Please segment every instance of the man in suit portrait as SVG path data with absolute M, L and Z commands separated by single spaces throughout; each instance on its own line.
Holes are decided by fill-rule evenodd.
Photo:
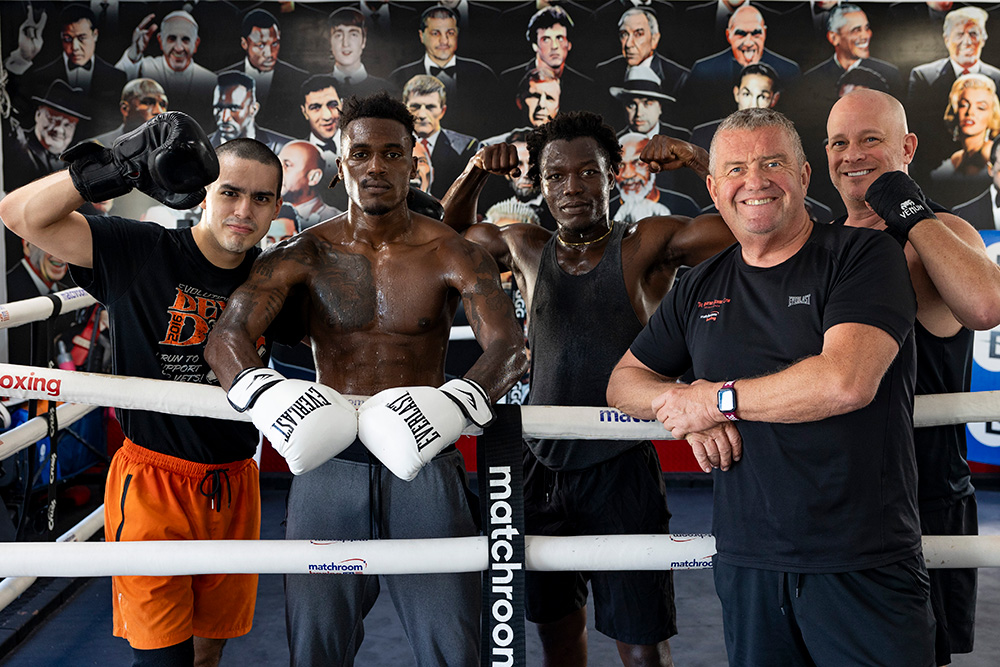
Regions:
M 5 188 L 9 191 L 56 171 L 66 168 L 67 164 L 60 159 L 60 155 L 73 144 L 78 122 L 89 119 L 86 113 L 86 99 L 81 89 L 70 87 L 64 80 L 56 79 L 49 86 L 44 94 L 32 98 L 36 104 L 33 127 L 28 129 L 15 124 L 11 124 L 11 134 L 5 142 L 4 182 Z
M 902 81 L 898 66 L 871 56 L 872 29 L 867 15 L 861 7 L 852 3 L 842 3 L 828 11 L 826 40 L 834 47 L 834 53 L 829 59 L 806 72 L 802 77 L 801 88 L 811 96 L 821 97 L 824 107 L 823 118 L 837 98 L 837 82 L 844 72 L 858 66 L 864 66 L 879 73 L 888 83 L 890 93 L 900 99 L 903 94 Z
M 584 108 L 592 98 L 590 87 L 594 84 L 591 78 L 568 66 L 567 59 L 572 47 L 573 21 L 565 9 L 557 5 L 552 5 L 541 9 L 530 18 L 525 36 L 536 56 L 526 62 L 508 69 L 501 73 L 500 79 L 505 91 L 512 92 L 525 74 L 533 69 L 549 70 L 551 74 L 560 80 L 563 111 L 575 110 Z
M 292 107 L 291 101 L 297 97 L 301 85 L 308 76 L 308 72 L 279 59 L 281 32 L 277 19 L 269 12 L 263 9 L 254 9 L 243 17 L 240 45 L 245 54 L 243 59 L 224 68 L 218 72 L 238 71 L 254 80 L 256 100 L 260 106 L 258 121 L 264 125 L 286 133 L 293 133 L 300 128 L 293 113 L 289 113 Z
M 58 18 L 57 26 L 62 54 L 53 61 L 32 69 L 32 60 L 21 59 L 8 69 L 12 75 L 16 75 L 10 84 L 13 93 L 27 97 L 43 94 L 51 82 L 59 79 L 82 91 L 86 101 L 85 109 L 91 120 L 80 122 L 77 127 L 78 136 L 90 136 L 114 127 L 117 117 L 115 110 L 118 100 L 118 93 L 126 81 L 126 74 L 95 54 L 99 36 L 94 13 L 86 5 L 74 3 L 64 6 Z M 41 37 L 40 32 L 38 36 L 40 47 Z
M 987 230 L 1000 229 L 1000 168 L 996 165 L 1000 152 L 1000 141 L 994 141 L 990 153 L 990 158 L 987 168 L 992 181 L 989 187 L 979 195 L 971 200 L 957 206 L 953 210 L 955 215 L 966 220 L 977 230 Z
M 265 144 L 276 154 L 293 138 L 259 126 L 255 121 L 260 106 L 255 97 L 255 83 L 251 78 L 241 72 L 231 71 L 219 75 L 213 98 L 213 110 L 217 128 L 209 137 L 211 144 L 217 147 L 237 138 L 251 138 Z
M 535 127 L 543 125 L 556 117 L 560 111 L 561 95 L 560 80 L 545 71 L 536 69 L 525 74 L 518 86 L 515 98 L 515 103 L 520 115 L 515 125 L 520 126 L 529 125 Z
M 462 131 L 480 133 L 484 128 L 484 121 L 489 122 L 489 114 L 483 114 L 484 110 L 495 108 L 498 79 L 490 67 L 479 61 L 457 56 L 459 40 L 458 16 L 453 9 L 440 5 L 435 5 L 422 13 L 418 36 L 425 52 L 421 59 L 401 66 L 390 74 L 390 79 L 401 89 L 413 77 L 421 74 L 436 77 L 444 84 L 451 109 L 451 124 Z
M 732 93 L 737 109 L 758 108 L 775 108 L 781 96 L 781 92 L 778 75 L 773 68 L 764 63 L 759 62 L 742 68 L 739 80 L 733 88 Z M 716 130 L 722 121 L 722 117 L 699 125 L 692 129 L 690 142 L 707 150 Z
M 798 64 L 765 48 L 767 29 L 760 10 L 748 4 L 740 6 L 731 16 L 725 33 L 730 48 L 697 61 L 694 65 L 679 98 L 692 127 L 706 121 L 725 116 L 730 108 L 726 101 L 733 86 L 738 79 L 742 68 L 758 62 L 764 62 L 772 67 L 786 87 L 792 86 L 801 74 Z
M 441 122 L 447 110 L 448 97 L 444 84 L 434 76 L 416 75 L 405 84 L 402 99 L 414 118 L 414 129 L 418 142 L 429 156 L 430 164 L 433 168 L 433 180 L 430 185 L 430 194 L 441 199 L 464 168 L 475 151 L 477 141 L 474 137 L 441 127 Z
M 912 125 L 911 129 L 920 139 L 920 148 L 914 159 L 910 170 L 918 182 L 955 149 L 943 117 L 952 85 L 960 75 L 978 73 L 990 77 L 1000 89 L 1000 69 L 981 61 L 981 55 L 987 39 L 986 24 L 988 16 L 986 11 L 978 7 L 963 7 L 947 13 L 943 26 L 943 39 L 948 52 L 947 57 L 914 67 L 910 73 L 906 107 L 907 115 Z
M 198 23 L 190 13 L 182 10 L 169 12 L 162 20 L 157 38 L 162 52 L 161 56 L 147 56 L 143 54 L 157 29 L 153 14 L 147 15 L 135 28 L 131 45 L 123 53 L 116 66 L 127 74 L 129 79 L 142 77 L 154 79 L 162 86 L 174 108 L 190 114 L 203 124 L 208 124 L 210 99 L 216 83 L 216 74 L 195 62 L 194 57 L 201 44 Z
M 118 137 L 137 128 L 145 122 L 157 115 L 167 111 L 168 105 L 168 99 L 162 88 L 156 81 L 146 78 L 131 79 L 122 89 L 119 106 L 122 122 L 118 127 L 91 139 L 109 148 Z
M 298 140 L 294 140 L 284 145 L 277 154 L 282 166 L 283 174 L 281 190 L 281 197 L 284 203 L 293 207 L 298 223 L 297 231 L 301 231 L 342 213 L 340 209 L 326 204 L 321 197 L 321 191 L 327 186 L 324 177 L 324 162 L 318 148 L 309 142 Z
M 689 73 L 688 69 L 656 52 L 661 36 L 659 23 L 656 13 L 647 7 L 632 7 L 623 12 L 618 22 L 618 33 L 622 54 L 598 64 L 595 74 L 602 90 L 617 85 L 624 81 L 630 68 L 641 66 L 649 67 L 659 79 L 661 90 L 666 94 L 676 99 Z
M 328 18 L 330 49 L 334 62 L 334 67 L 331 75 L 336 81 L 338 91 L 343 100 L 352 95 L 365 96 L 384 90 L 388 90 L 392 87 L 388 81 L 370 74 L 362 61 L 362 57 L 367 43 L 367 28 L 364 16 L 360 10 L 350 7 L 341 7 L 330 14 Z
M 637 66 L 629 68 L 622 85 L 609 87 L 609 93 L 623 105 L 627 119 L 627 125 L 618 135 L 633 132 L 645 135 L 650 138 L 657 134 L 667 134 L 676 138 L 687 139 L 690 133 L 686 128 L 668 123 L 664 116 L 664 109 L 670 109 L 674 98 L 662 91 L 660 80 L 652 69 L 646 66 Z

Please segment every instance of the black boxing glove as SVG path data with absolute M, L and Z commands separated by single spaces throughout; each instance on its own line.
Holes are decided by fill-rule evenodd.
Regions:
M 444 209 L 440 201 L 431 195 L 411 185 L 407 197 L 407 208 L 412 211 L 440 221 L 444 218 Z
M 890 234 L 904 245 L 912 227 L 922 220 L 936 218 L 935 214 L 927 203 L 919 186 L 906 174 L 900 171 L 891 171 L 883 174 L 870 185 L 866 192 L 865 199 L 875 213 L 885 221 Z
M 111 148 L 106 148 L 95 142 L 77 144 L 63 153 L 61 159 L 70 164 L 69 171 L 74 185 L 86 201 L 97 202 L 123 195 L 135 188 L 171 208 L 188 209 L 200 203 L 206 196 L 205 187 L 219 177 L 219 163 L 213 147 L 201 127 L 187 114 L 174 111 L 157 115 L 138 128 L 117 138 Z

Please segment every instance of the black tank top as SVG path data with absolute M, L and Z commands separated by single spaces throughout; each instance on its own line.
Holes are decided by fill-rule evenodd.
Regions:
M 918 474 L 918 499 L 922 509 L 928 510 L 972 494 L 974 490 L 966 457 L 967 449 L 965 425 L 959 424 L 914 429 L 914 437 Z M 973 332 L 963 327 L 952 337 L 940 338 L 930 334 L 918 321 L 914 323 L 917 355 L 917 370 L 915 390 L 916 395 L 928 394 L 966 392 L 970 389 L 968 375 L 972 350 Z
M 922 510 L 931 510 L 972 494 L 971 473 L 966 459 L 967 449 L 965 425 L 960 424 L 913 429 L 918 476 L 918 501 Z M 964 327 L 951 338 L 940 338 L 929 333 L 917 319 L 914 324 L 917 359 L 915 395 L 963 392 L 969 391 L 968 373 L 970 365 L 973 337 L 972 331 Z M 936 213 L 952 211 L 928 199 L 931 209 Z M 847 218 L 846 214 L 832 223 L 843 225 Z
M 560 268 L 556 259 L 556 234 L 543 247 L 531 306 L 528 337 L 532 360 L 531 383 L 528 403 L 532 405 L 605 406 L 607 385 L 612 370 L 643 327 L 632 306 L 624 281 L 621 257 L 621 242 L 628 224 L 615 224 L 600 263 L 585 275 L 570 275 Z M 637 445 L 639 441 L 610 441 L 526 439 L 535 457 L 552 470 L 579 470 L 612 458 Z

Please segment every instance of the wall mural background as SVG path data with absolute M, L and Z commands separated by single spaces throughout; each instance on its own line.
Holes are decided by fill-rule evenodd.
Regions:
M 1000 131 L 1000 35 L 1000 3 L 860 2 L 827 21 L 836 2 L 667 2 L 662 0 L 522 1 L 448 0 L 454 19 L 445 11 L 420 19 L 433 2 L 0 2 L 0 50 L 5 72 L 2 112 L 3 187 L 5 191 L 65 166 L 57 157 L 68 145 L 91 138 L 106 143 L 164 109 L 184 111 L 197 118 L 216 145 L 237 136 L 254 136 L 274 148 L 285 165 L 284 208 L 268 239 L 274 242 L 347 208 L 343 186 L 326 187 L 335 171 L 340 106 L 347 97 L 383 89 L 407 101 L 417 120 L 420 186 L 440 198 L 482 142 L 523 142 L 524 132 L 562 111 L 587 109 L 600 113 L 621 135 L 625 160 L 611 211 L 615 219 L 628 220 L 659 212 L 692 215 L 712 206 L 705 187 L 689 172 L 650 173 L 637 159 L 646 138 L 660 131 L 707 146 L 717 122 L 740 105 L 771 105 L 796 121 L 814 171 L 809 191 L 814 219 L 826 222 L 843 212 L 839 197 L 830 184 L 824 150 L 826 111 L 851 86 L 881 87 L 902 100 L 920 144 L 911 172 L 931 198 L 960 210 L 978 229 L 995 229 L 989 164 L 994 138 Z M 66 265 L 6 232 L 7 299 L 11 301 L 69 286 Z M 480 214 L 493 222 L 528 221 L 555 227 L 539 195 L 525 179 L 492 179 L 480 199 Z M 155 221 L 168 227 L 192 225 L 199 211 L 174 211 L 134 192 L 90 210 Z M 11 334 L 10 361 L 28 364 L 27 344 Z

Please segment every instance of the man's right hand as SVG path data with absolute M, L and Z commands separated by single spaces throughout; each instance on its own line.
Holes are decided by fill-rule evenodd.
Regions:
M 704 472 L 709 473 L 714 468 L 719 468 L 723 471 L 727 471 L 734 462 L 738 462 L 742 455 L 742 439 L 735 423 L 729 422 L 725 422 L 702 432 L 687 434 L 686 438 L 699 465 Z
M 287 379 L 272 369 L 261 367 L 248 367 L 238 374 L 227 395 L 231 405 L 239 412 L 251 411 L 252 422 L 285 459 L 292 473 L 298 475 L 311 471 L 337 455 L 354 442 L 358 428 L 357 411 L 351 403 L 335 390 L 319 383 Z
M 158 26 L 151 21 L 155 18 L 155 14 L 148 14 L 133 31 L 132 40 L 127 52 L 128 58 L 135 63 L 140 60 L 146 48 L 156 31 Z
M 123 195 L 136 188 L 165 205 L 181 210 L 191 208 L 205 199 L 205 187 L 219 177 L 219 164 L 215 152 L 203 130 L 189 115 L 175 111 L 158 115 L 134 130 L 117 138 L 110 150 L 93 141 L 77 144 L 62 154 L 61 159 L 68 162 L 73 184 L 87 202 L 103 201 Z
M 35 20 L 32 6 L 29 2 L 27 6 L 27 19 L 20 25 L 18 35 L 18 48 L 10 54 L 4 65 L 14 74 L 22 74 L 32 65 L 33 61 L 43 46 L 43 38 L 42 34 L 47 20 L 47 15 L 44 10 L 39 13 L 39 18 Z
M 502 142 L 485 146 L 476 153 L 473 158 L 473 164 L 477 167 L 492 174 L 503 176 L 509 175 L 515 178 L 520 177 L 519 159 L 516 147 L 512 144 Z

